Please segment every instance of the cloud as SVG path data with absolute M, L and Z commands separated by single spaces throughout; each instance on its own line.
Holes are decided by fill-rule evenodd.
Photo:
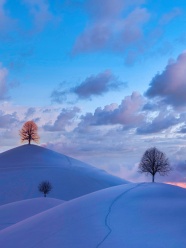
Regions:
M 145 111 L 156 111 L 158 110 L 163 106 L 161 105 L 156 102 L 148 101 L 148 102 L 144 104 L 143 109 Z
M 5 5 L 7 1 L 8 0 L 1 0 L 0 3 L 0 26 L 1 36 L 3 36 L 3 34 L 6 34 L 8 30 L 15 26 L 16 21 L 9 16 L 9 12 L 5 9 Z
M 127 19 L 123 20 L 123 28 L 121 36 L 122 38 L 121 43 L 124 43 L 124 46 L 131 45 L 131 44 L 136 42 L 137 41 L 143 36 L 142 27 L 149 19 L 150 15 L 147 10 L 148 9 L 142 8 L 137 8 L 131 12 L 126 18 Z M 121 46 L 122 46 L 122 44 L 118 44 Z
M 44 146 L 70 156 L 94 165 L 111 173 L 136 182 L 143 181 L 148 181 L 152 179 L 138 173 L 138 164 L 145 150 L 155 145 L 160 150 L 166 149 L 166 153 L 170 159 L 171 165 L 175 170 L 166 177 L 161 177 L 157 176 L 157 181 L 181 181 L 183 178 L 182 171 L 177 166 L 184 158 L 185 151 L 182 151 L 180 157 L 176 155 L 176 161 L 174 161 L 175 152 L 179 146 L 184 146 L 184 137 L 181 141 L 178 134 L 174 136 L 171 132 L 167 133 L 161 131 L 176 125 L 182 123 L 185 119 L 184 115 L 178 113 L 165 105 L 162 106 L 152 102 L 148 105 L 145 98 L 138 93 L 134 93 L 130 96 L 125 97 L 120 104 L 112 103 L 102 108 L 98 108 L 92 113 L 88 113 L 81 116 L 79 110 L 69 109 L 64 109 L 59 113 L 57 117 L 53 118 L 54 122 L 45 124 L 43 133 L 45 141 Z M 144 130 L 140 130 L 144 134 L 143 138 L 135 133 L 136 128 L 144 126 Z M 157 135 L 150 136 L 145 134 L 156 132 Z M 143 109 L 146 104 L 146 110 Z
M 185 67 L 186 69 L 186 52 L 182 52 L 184 53 L 180 54 L 176 61 L 170 62 L 166 67 L 162 73 L 157 73 L 151 82 L 148 89 L 145 94 L 148 98 L 156 98 L 165 103 L 169 105 L 171 105 L 175 107 L 181 107 L 186 106 L 186 72 Z
M 11 99 L 10 98 L 9 93 L 9 91 L 12 89 L 18 86 L 19 84 L 19 82 L 15 80 L 10 80 L 9 77 L 9 72 L 7 68 L 3 67 L 2 63 L 0 61 L 0 101 L 7 100 Z
M 18 123 L 17 113 L 15 112 L 11 114 L 7 114 L 2 111 L 0 111 L 0 128 L 7 129 L 11 128 L 12 124 L 14 124 Z
M 168 13 L 165 14 L 161 17 L 160 22 L 161 25 L 165 25 L 171 21 L 175 18 L 179 16 L 183 13 L 181 8 L 177 8 L 179 7 L 175 8 Z
M 108 48 L 116 52 L 125 51 L 125 49 L 133 44 L 137 45 L 139 41 L 143 38 L 143 26 L 148 22 L 150 15 L 147 10 L 147 9 L 139 7 L 144 1 L 135 1 L 111 0 L 106 1 L 102 0 L 98 1 L 88 0 L 85 8 L 88 14 L 90 19 L 89 23 L 82 33 L 77 38 L 73 48 L 73 53 L 75 54 L 85 52 L 95 51 Z M 133 6 L 133 11 L 130 7 Z
M 31 116 L 33 116 L 33 115 L 36 111 L 36 109 L 32 107 L 31 107 L 29 108 L 28 108 L 25 114 L 25 119 L 26 119 Z
M 94 95 L 102 95 L 102 94 L 111 90 L 116 90 L 120 88 L 120 87 L 124 85 L 126 86 L 127 85 L 117 79 L 112 73 L 112 72 L 108 70 L 97 75 L 93 75 L 87 78 L 78 86 L 73 89 L 73 92 L 77 94 L 79 98 L 89 98 Z
M 174 114 L 167 111 L 163 112 L 164 111 L 160 111 L 158 115 L 150 122 L 143 123 L 143 125 L 142 126 L 137 128 L 136 133 L 139 134 L 144 134 L 157 133 L 162 131 L 168 128 L 178 124 L 180 123 L 180 118 L 176 118 Z
M 91 19 L 96 20 L 108 20 L 108 21 L 116 19 L 122 14 L 125 9 L 126 11 L 129 7 L 133 6 L 132 7 L 138 6 L 144 3 L 146 1 L 144 0 L 136 0 L 132 1 L 128 0 L 125 1 L 121 0 L 106 0 L 108 1 L 100 0 L 88 0 L 87 2 L 86 0 L 85 8 L 89 14 Z
M 180 130 L 179 129 L 178 133 L 182 133 L 185 134 L 186 132 L 186 125 L 185 125 L 183 126 L 182 126 Z
M 174 7 L 168 12 L 166 9 L 163 14 L 157 15 L 151 7 L 150 9 L 146 1 L 139 1 L 107 0 L 108 1 L 100 0 L 88 0 L 80 4 L 83 6 L 86 13 L 87 20 L 86 25 L 82 31 L 80 32 L 75 41 L 72 50 L 72 54 L 75 55 L 83 53 L 87 53 L 100 51 L 105 51 L 109 50 L 111 52 L 123 54 L 126 65 L 132 65 L 139 57 L 143 56 L 148 49 L 152 54 L 157 55 L 157 53 L 164 54 L 170 54 L 176 45 L 169 40 L 162 40 L 165 44 L 162 48 L 159 42 L 166 30 L 164 29 L 175 19 L 183 14 L 182 8 Z
M 83 52 L 87 52 L 99 50 L 105 47 L 109 41 L 109 39 L 111 36 L 111 31 L 107 25 L 101 24 L 95 24 L 94 26 L 87 29 L 78 37 L 74 46 L 73 51 L 74 54 Z
M 144 99 L 139 93 L 135 92 L 133 92 L 131 96 L 127 96 L 121 103 L 120 105 L 115 104 L 111 104 L 104 107 L 103 109 L 99 107 L 95 110 L 94 114 L 90 113 L 88 113 L 80 118 L 82 118 L 82 120 L 80 124 L 80 128 L 81 126 L 102 125 L 114 125 L 119 124 L 128 129 L 129 128 L 135 127 L 141 123 L 143 122 L 144 116 L 141 112 L 140 112 L 144 103 Z
M 60 103 L 67 102 L 68 101 L 68 97 L 74 95 L 78 97 L 78 99 L 88 99 L 94 96 L 98 96 L 110 91 L 116 91 L 122 88 L 127 86 L 127 84 L 121 81 L 109 70 L 105 70 L 105 71 L 100 73 L 96 75 L 92 75 L 86 78 L 82 83 L 75 87 L 68 90 L 64 90 L 63 88 L 65 84 L 65 83 L 60 84 L 58 88 L 58 89 L 53 90 L 51 94 L 51 98 L 52 102 Z
M 58 14 L 55 10 L 55 5 L 52 1 L 48 0 L 26 0 L 16 1 L 0 0 L 0 39 L 4 42 L 9 42 L 14 43 L 15 47 L 19 43 L 20 45 L 20 38 L 22 43 L 26 40 L 32 38 L 32 36 L 38 34 L 49 22 L 55 24 L 59 22 L 60 18 Z M 20 53 L 19 57 L 24 57 L 25 55 Z M 25 49 L 22 45 L 21 49 L 22 51 Z M 19 58 L 18 61 L 19 63 Z
M 66 109 L 64 108 L 62 109 L 60 114 L 57 117 L 57 118 L 53 124 L 49 123 L 44 125 L 43 127 L 45 131 L 49 131 L 53 132 L 58 131 L 62 131 L 66 130 L 72 126 L 73 126 L 74 122 L 74 121 L 77 117 L 77 114 L 80 113 L 80 109 L 77 107 L 75 107 L 71 109 Z
M 171 155 L 170 156 L 170 160 L 169 158 L 172 168 L 173 168 L 173 172 L 170 174 L 169 179 L 172 182 L 185 182 L 186 176 L 186 165 L 185 154 L 186 150 L 184 146 L 183 147 L 179 147 L 179 145 L 177 149 L 175 147 Z
M 50 12 L 49 11 L 49 3 L 48 5 L 47 1 L 41 0 L 23 0 L 23 1 L 29 8 L 30 13 L 31 13 L 34 18 L 35 25 L 36 24 L 40 26 L 38 27 L 43 27 L 51 18 L 52 17 Z
M 58 88 L 58 89 L 53 90 L 50 97 L 52 102 L 56 102 L 56 103 L 60 104 L 66 101 L 67 101 L 67 95 L 70 93 L 67 89 L 67 91 L 59 89 L 61 88 L 61 84 Z
M 107 2 L 106 2 L 103 0 L 88 0 L 85 6 L 92 19 L 99 20 L 104 20 L 117 17 L 122 11 L 125 6 L 125 5 L 124 1 L 120 0 L 107 0 Z
M 61 136 L 56 136 L 56 139 L 51 139 L 51 141 L 44 144 L 44 146 L 51 149 L 83 161 L 105 170 L 112 174 L 122 177 L 127 178 L 132 173 L 131 169 L 138 159 L 139 155 L 138 153 L 142 152 L 141 149 L 142 146 L 141 141 L 135 139 L 135 137 L 132 138 L 128 131 L 124 132 L 123 133 L 122 129 L 114 128 L 107 130 L 94 126 L 93 125 L 91 132 L 80 132 L 76 129 L 71 132 L 65 133 Z M 139 174 L 134 170 L 133 172 Z M 131 151 L 133 155 L 131 157 Z
M 54 18 L 54 17 L 50 11 L 49 8 L 49 4 L 48 0 L 23 0 L 23 1 L 29 9 L 31 15 L 32 15 L 34 21 L 35 27 L 38 29 L 36 30 L 41 30 L 46 24 Z
M 47 113 L 45 114 L 50 113 L 52 113 L 58 111 L 58 109 L 53 108 L 55 109 L 49 108 L 44 108 L 42 111 L 42 113 Z
M 8 94 L 9 86 L 7 81 L 8 79 L 7 80 L 8 75 L 8 71 L 4 66 L 3 68 L 1 62 L 0 64 L 0 100 L 4 100 L 8 98 Z
M 143 154 L 149 147 L 155 146 L 159 149 L 165 152 L 170 161 L 173 171 L 167 176 L 163 177 L 157 176 L 157 182 L 172 181 L 172 182 L 179 181 L 185 181 L 186 176 L 184 159 L 185 149 L 179 150 L 177 152 L 179 139 L 170 138 L 169 140 L 165 139 L 165 136 L 148 140 L 135 135 L 127 130 L 123 131 L 122 128 L 112 127 L 91 126 L 92 130 L 84 130 L 84 131 L 76 129 L 71 132 L 65 132 L 62 136 L 57 133 L 55 137 L 50 139 L 50 142 L 46 142 L 44 146 L 67 155 L 83 161 L 105 170 L 112 174 L 122 177 L 130 181 L 138 182 L 141 181 L 149 181 L 152 179 L 142 174 L 138 173 L 138 165 Z M 184 139 L 182 144 L 184 145 Z M 52 134 L 55 135 L 54 131 Z

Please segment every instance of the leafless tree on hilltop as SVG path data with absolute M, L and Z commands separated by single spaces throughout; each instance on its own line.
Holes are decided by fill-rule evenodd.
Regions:
M 139 165 L 139 172 L 142 173 L 151 174 L 152 176 L 152 182 L 154 182 L 155 174 L 158 173 L 163 176 L 168 174 L 168 172 L 172 170 L 171 165 L 170 167 L 169 161 L 165 154 L 157 149 L 156 146 L 145 151 L 144 155 L 143 156 Z

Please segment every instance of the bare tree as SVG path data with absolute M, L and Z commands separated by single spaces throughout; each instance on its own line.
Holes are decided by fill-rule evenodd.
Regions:
M 142 173 L 151 174 L 152 176 L 152 182 L 154 182 L 155 174 L 158 173 L 163 176 L 166 175 L 172 169 L 169 163 L 168 159 L 164 153 L 160 151 L 155 147 L 154 147 L 145 151 L 144 155 L 143 156 L 139 165 L 139 172 Z
M 41 182 L 38 186 L 38 190 L 43 193 L 44 193 L 44 197 L 46 197 L 46 193 L 47 194 L 52 190 L 52 186 L 50 182 L 48 181 L 45 181 Z
M 22 142 L 27 141 L 28 141 L 29 145 L 30 144 L 32 140 L 33 141 L 37 143 L 39 142 L 39 137 L 37 133 L 38 129 L 37 125 L 33 121 L 29 121 L 25 123 L 19 133 L 20 137 L 21 135 L 21 140 Z

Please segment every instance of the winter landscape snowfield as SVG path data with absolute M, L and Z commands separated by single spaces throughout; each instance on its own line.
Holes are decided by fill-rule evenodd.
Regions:
M 43 198 L 34 198 L 11 203 L 0 206 L 0 230 L 19 222 L 29 217 L 49 209 L 63 203 L 64 201 L 58 199 L 52 198 L 47 198 L 41 197 Z
M 50 194 L 50 198 L 55 198 L 63 200 L 68 200 L 105 188 L 122 184 L 128 182 L 123 179 L 111 175 L 102 170 L 100 170 L 94 167 L 64 155 L 36 145 L 23 145 L 0 154 L 0 186 L 1 190 L 0 201 L 0 205 L 16 201 L 28 199 L 41 196 L 41 194 L 38 190 L 38 185 L 44 180 L 49 180 L 53 187 L 53 189 Z
M 30 145 L 25 145 L 6 152 L 0 155 L 1 175 L 0 237 L 0 247 L 7 248 L 58 248 L 62 247 L 69 248 L 159 248 L 186 248 L 186 189 L 161 183 L 128 183 L 124 180 L 114 177 L 102 171 L 73 159 L 38 146 Z M 50 180 L 54 187 L 47 197 L 45 198 L 38 192 L 37 185 L 43 179 Z M 68 192 L 68 199 L 63 199 L 64 193 L 66 189 Z M 72 178 L 68 175 L 70 172 L 74 173 Z M 78 191 L 76 196 L 74 191 Z

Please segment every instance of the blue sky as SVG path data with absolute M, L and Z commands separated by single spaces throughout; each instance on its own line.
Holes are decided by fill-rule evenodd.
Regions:
M 41 145 L 84 161 L 106 170 L 111 173 L 132 181 L 142 181 L 151 179 L 137 173 L 139 161 L 146 149 L 154 146 L 165 152 L 175 170 L 169 176 L 156 178 L 160 181 L 186 182 L 185 146 L 186 120 L 186 53 L 185 49 L 186 39 L 185 25 L 186 19 L 186 4 L 184 0 L 163 1 L 137 0 L 133 1 L 115 0 L 63 0 L 18 0 L 14 1 L 2 0 L 0 4 L 0 98 L 0 150 L 5 151 L 20 144 L 19 131 L 24 123 L 29 120 L 34 120 L 38 125 Z

